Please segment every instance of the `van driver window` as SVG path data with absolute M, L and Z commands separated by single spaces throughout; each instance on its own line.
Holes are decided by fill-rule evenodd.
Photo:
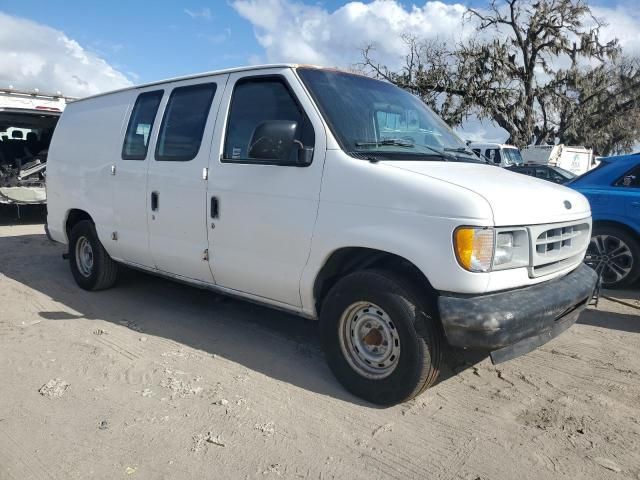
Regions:
M 164 92 L 163 90 L 141 93 L 137 98 L 129 120 L 122 151 L 122 159 L 127 160 L 144 160 L 146 157 L 150 135 L 158 108 Z
M 285 82 L 277 77 L 244 78 L 237 82 L 235 86 L 229 112 L 223 156 L 223 162 L 274 164 L 273 160 L 253 158 L 250 153 L 250 146 L 257 128 L 271 121 L 285 121 L 296 122 L 295 137 L 295 145 L 301 144 L 308 147 L 313 147 L 315 141 L 313 129 L 308 119 L 293 97 Z M 293 164 L 298 148 L 291 148 L 290 159 Z
M 189 161 L 196 157 L 200 148 L 205 127 L 212 101 L 216 91 L 216 83 L 207 83 L 176 88 L 173 90 L 167 103 L 158 138 L 155 155 L 156 161 Z
M 487 157 L 496 164 L 497 164 L 501 163 L 501 159 L 500 150 L 498 149 L 488 149 L 486 152 Z

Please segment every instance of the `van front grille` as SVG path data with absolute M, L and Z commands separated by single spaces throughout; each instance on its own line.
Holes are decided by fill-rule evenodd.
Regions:
M 537 277 L 561 270 L 573 264 L 578 264 L 583 260 L 590 238 L 591 225 L 590 220 L 582 220 L 574 222 L 567 222 L 558 224 L 538 225 L 529 227 L 530 237 L 532 244 L 532 260 L 530 268 L 530 276 Z

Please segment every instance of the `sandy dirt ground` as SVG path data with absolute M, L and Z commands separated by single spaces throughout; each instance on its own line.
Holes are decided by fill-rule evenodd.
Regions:
M 437 385 L 413 401 L 389 409 L 377 409 L 345 392 L 330 373 L 318 344 L 317 323 L 135 272 L 127 272 L 114 289 L 90 294 L 77 288 L 62 257 L 63 247 L 48 242 L 37 219 L 16 225 L 0 222 L 0 479 L 165 479 L 282 478 L 348 479 L 373 478 L 465 479 L 640 479 L 640 297 L 638 290 L 606 292 L 597 310 L 589 310 L 572 329 L 533 353 L 496 367 L 485 358 L 467 365 L 459 356 Z

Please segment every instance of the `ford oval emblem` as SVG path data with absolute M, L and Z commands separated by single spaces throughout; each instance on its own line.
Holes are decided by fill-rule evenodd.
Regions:
M 567 200 L 565 200 L 564 203 L 564 205 L 566 209 L 570 209 L 572 208 L 572 204 Z

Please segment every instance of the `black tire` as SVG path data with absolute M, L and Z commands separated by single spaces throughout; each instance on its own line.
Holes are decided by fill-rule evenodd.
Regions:
M 640 239 L 622 228 L 611 225 L 597 225 L 593 228 L 592 236 L 585 260 L 584 261 L 601 275 L 603 288 L 620 288 L 628 286 L 636 282 L 640 276 Z M 621 249 L 624 243 L 627 248 L 624 254 L 614 258 L 610 257 L 607 259 L 606 255 Z M 621 278 L 617 278 L 616 274 L 624 271 L 625 275 Z
M 375 404 L 389 406 L 400 403 L 415 397 L 434 384 L 439 374 L 443 343 L 434 308 L 427 299 L 417 293 L 410 282 L 391 272 L 374 270 L 365 270 L 350 274 L 341 279 L 331 288 L 323 302 L 320 317 L 320 327 L 323 346 L 331 370 L 344 387 L 355 395 Z M 353 365 L 363 361 L 353 359 L 361 351 L 352 349 L 351 360 L 347 358 L 349 348 L 344 345 L 354 341 L 344 337 L 354 337 L 353 330 L 342 316 L 352 312 L 353 304 L 370 303 L 374 311 L 377 305 L 389 320 L 390 329 L 395 330 L 399 339 L 400 349 L 394 369 L 385 378 L 369 378 L 361 373 Z M 362 341 L 370 335 L 366 334 Z
M 72 229 L 69 236 L 69 257 L 71 272 L 77 284 L 83 289 L 93 291 L 105 289 L 112 287 L 116 282 L 118 270 L 118 264 L 114 262 L 106 251 L 98 238 L 94 224 L 90 221 L 84 220 L 77 223 Z M 81 259 L 79 260 L 77 253 L 79 243 L 86 245 L 85 241 L 87 242 L 92 254 L 92 260 L 90 269 Z

